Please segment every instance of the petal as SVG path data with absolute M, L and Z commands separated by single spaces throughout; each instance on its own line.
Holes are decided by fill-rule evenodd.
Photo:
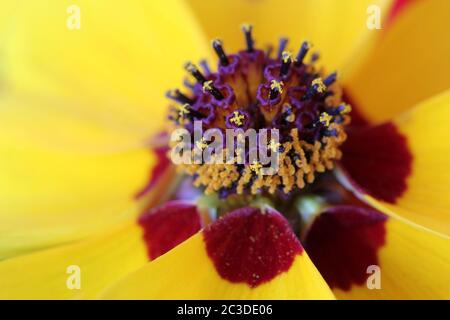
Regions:
M 187 203 L 177 202 L 171 202 L 140 217 L 139 222 L 127 222 L 122 226 L 105 232 L 88 240 L 0 262 L 0 282 L 2 286 L 0 293 L 1 299 L 87 299 L 94 298 L 112 283 L 131 272 L 143 266 L 148 262 L 149 258 L 153 259 L 164 253 L 194 234 L 200 229 L 200 217 L 195 206 Z M 70 266 L 74 266 L 80 271 L 80 289 L 75 289 L 66 284 L 73 284 L 75 272 Z
M 450 240 L 404 223 L 397 219 L 388 217 L 370 208 L 346 205 L 329 208 L 316 219 L 309 230 L 304 243 L 313 261 L 339 299 L 448 299 L 450 292 L 450 261 L 448 254 L 450 247 Z
M 450 13 L 450 2 L 442 0 L 434 1 L 412 1 L 389 27 L 369 59 L 350 77 L 346 81 L 346 92 L 354 103 L 358 106 L 362 115 L 370 121 L 376 122 L 385 121 L 413 106 L 420 101 L 446 90 L 450 87 L 450 60 L 446 57 L 450 56 L 450 42 L 445 40 L 445 33 L 450 27 L 450 21 L 448 17 Z
M 450 91 L 447 92 L 423 103 L 408 113 L 393 122 L 350 133 L 348 141 L 344 146 L 342 164 L 344 173 L 354 189 L 360 196 L 381 211 L 394 214 L 430 229 L 446 235 L 450 235 L 450 199 L 448 195 L 450 188 L 450 173 L 447 169 L 450 162 L 450 146 L 446 140 L 450 135 Z
M 0 146 L 0 182 L 0 192 L 2 196 L 0 202 L 0 259 L 32 250 L 82 238 L 118 224 L 131 216 L 135 216 L 142 210 L 140 202 L 136 199 L 136 195 L 146 184 L 152 168 L 158 161 L 153 152 L 146 150 L 104 155 L 81 154 L 48 150 L 37 148 L 30 144 L 7 142 L 2 136 Z M 150 195 L 147 201 L 152 201 Z
M 28 0 L 15 11 L 14 17 L 2 42 L 2 67 L 3 81 L 7 91 L 32 98 L 45 97 L 55 99 L 61 111 L 92 119 L 101 125 L 113 124 L 135 133 L 145 140 L 157 128 L 162 126 L 167 104 L 164 94 L 166 90 L 181 83 L 184 72 L 182 66 L 186 59 L 198 58 L 205 53 L 203 39 L 198 31 L 192 18 L 182 1 L 172 0 L 161 2 L 135 0 L 115 3 L 105 0 L 94 1 L 86 0 L 77 1 L 76 6 L 56 0 L 43 2 Z M 69 28 L 80 9 L 80 30 Z
M 59 100 L 52 98 L 18 96 L 4 95 L 0 101 L 0 130 L 2 135 L 8 142 L 13 140 L 16 145 L 29 144 L 56 151 L 84 153 L 107 154 L 141 149 L 151 143 L 142 141 L 139 133 L 111 121 L 102 121 L 86 113 L 81 113 L 75 110 L 69 110 L 64 107 L 69 103 L 65 100 Z
M 278 0 L 245 1 L 235 0 L 228 1 L 212 0 L 208 1 L 196 0 L 188 0 L 191 5 L 206 33 L 211 38 L 219 37 L 224 40 L 226 47 L 230 50 L 237 50 L 243 47 L 244 42 L 238 28 L 244 21 L 255 25 L 255 38 L 258 45 L 263 46 L 277 42 L 279 37 L 284 36 L 289 37 L 291 50 L 297 50 L 303 40 L 310 40 L 314 45 L 315 49 L 319 50 L 325 66 L 332 69 L 339 68 L 347 62 L 355 63 L 354 59 L 350 60 L 350 56 L 358 50 L 358 58 L 362 55 L 362 51 L 367 49 L 369 42 L 365 42 L 369 37 L 376 34 L 376 32 L 369 33 L 366 22 L 368 16 L 366 12 L 369 5 L 379 5 L 385 13 L 389 7 L 391 1 L 365 1 L 344 1 L 322 0 L 315 1 L 297 0 L 283 1 L 282 5 Z
M 110 299 L 267 299 L 309 299 L 314 298 L 331 299 L 333 296 L 290 229 L 285 219 L 271 208 L 264 213 L 257 209 L 244 208 L 231 213 L 214 223 L 209 227 L 158 259 L 120 281 L 105 292 L 104 297 Z

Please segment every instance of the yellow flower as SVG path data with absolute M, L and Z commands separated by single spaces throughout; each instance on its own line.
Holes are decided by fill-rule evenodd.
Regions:
M 247 1 L 192 0 L 138 1 L 77 0 L 80 29 L 69 29 L 66 20 L 73 18 L 65 2 L 54 0 L 44 2 L 28 0 L 17 5 L 13 2 L 0 4 L 0 155 L 0 298 L 243 298 L 248 299 L 369 298 L 450 298 L 450 249 L 450 176 L 447 169 L 450 162 L 450 91 L 449 43 L 436 30 L 449 30 L 448 1 L 419 1 L 399 8 L 396 1 L 350 0 L 284 1 L 282 7 L 277 0 Z M 344 146 L 320 154 L 315 143 L 310 155 L 342 157 L 335 172 L 341 185 L 314 178 L 306 168 L 301 180 L 339 195 L 339 200 L 312 201 L 311 222 L 303 217 L 308 233 L 298 240 L 282 215 L 266 205 L 227 203 L 226 215 L 213 223 L 203 206 L 181 201 L 187 196 L 177 194 L 177 201 L 167 202 L 176 181 L 173 166 L 166 162 L 165 136 L 159 134 L 167 129 L 167 103 L 163 93 L 177 85 L 184 76 L 183 63 L 203 57 L 212 62 L 212 50 L 208 50 L 209 39 L 220 37 L 213 45 L 225 45 L 228 53 L 239 51 L 246 43 L 235 29 L 246 20 L 256 27 L 243 29 L 258 41 L 250 44 L 259 50 L 282 34 L 290 37 L 287 46 L 296 50 L 306 38 L 314 44 L 308 51 L 321 50 L 321 63 L 329 70 L 338 70 L 343 88 L 343 100 L 351 104 L 336 106 L 336 112 L 351 115 L 353 127 Z M 383 11 L 381 30 L 369 30 L 366 24 L 368 5 L 377 4 Z M 369 266 L 380 266 L 381 289 L 369 289 Z M 294 165 L 303 166 L 311 161 L 299 151 Z M 221 92 L 210 83 L 203 94 Z M 254 257 L 240 246 L 265 253 Z M 326 163 L 313 169 L 318 173 L 330 169 Z M 304 214 L 308 207 L 303 197 L 299 207 Z M 230 177 L 214 177 L 219 186 Z M 273 96 L 281 99 L 288 94 L 286 89 Z M 222 251 L 217 248 L 224 238 L 228 244 Z M 238 82 L 233 88 L 238 96 L 242 87 Z M 281 176 L 288 181 L 291 175 L 288 170 Z M 270 264 L 257 264 L 266 259 L 277 262 Z M 273 108 L 263 115 L 271 120 Z M 286 252 L 285 258 L 272 258 Z

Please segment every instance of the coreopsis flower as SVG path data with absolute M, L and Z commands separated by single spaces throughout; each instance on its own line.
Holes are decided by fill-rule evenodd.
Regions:
M 291 299 L 450 298 L 450 176 L 447 169 L 450 163 L 450 75 L 448 31 L 449 1 L 283 1 L 175 1 L 77 1 L 75 8 L 56 0 L 2 4 L 0 25 L 1 97 L 0 290 L 0 298 Z M 231 154 L 243 162 L 173 164 L 168 157 L 178 139 L 168 141 L 174 129 L 193 135 L 198 121 L 202 130 L 278 130 L 278 135 L 264 141 L 265 150 L 279 155 L 278 170 L 262 175 L 267 164 L 249 160 L 247 152 Z M 380 10 L 383 28 L 372 30 L 365 23 L 373 5 Z M 192 149 L 205 150 L 212 141 L 205 138 L 190 142 Z M 75 25 L 66 24 L 66 16 L 77 13 Z M 254 24 L 242 24 L 242 35 L 236 27 L 246 20 Z

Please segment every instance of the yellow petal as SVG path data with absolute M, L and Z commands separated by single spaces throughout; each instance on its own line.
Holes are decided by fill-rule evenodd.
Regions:
M 450 161 L 450 145 L 448 141 L 450 134 L 450 90 L 438 96 L 429 99 L 391 123 L 367 129 L 349 136 L 349 142 L 344 148 L 343 166 L 348 178 L 358 194 L 372 205 L 380 210 L 402 218 L 447 236 L 450 236 L 450 200 L 448 196 L 450 188 L 450 173 L 448 169 Z
M 376 283 L 374 268 L 368 274 L 368 282 L 371 290 L 367 285 L 352 287 L 351 291 L 333 290 L 336 296 L 341 299 L 450 299 L 450 260 L 449 256 L 450 248 L 450 240 L 403 222 L 391 217 L 386 224 L 386 244 L 379 252 L 380 289 L 373 288 Z
M 353 53 L 357 54 L 358 60 L 362 55 L 362 50 L 368 49 L 369 43 L 365 41 L 370 37 L 377 35 L 377 31 L 371 32 L 367 27 L 366 22 L 368 18 L 367 9 L 370 5 L 379 5 L 383 14 L 389 7 L 391 1 L 359 1 L 347 0 L 343 1 L 323 0 L 314 1 L 298 0 L 291 0 L 280 2 L 276 0 L 265 0 L 257 1 L 247 0 L 243 1 L 237 0 L 224 1 L 216 0 L 205 1 L 199 0 L 188 0 L 191 5 L 207 35 L 211 38 L 219 37 L 223 39 L 227 50 L 237 50 L 244 47 L 244 40 L 239 30 L 239 26 L 245 22 L 251 23 L 255 26 L 254 31 L 257 45 L 264 47 L 269 44 L 276 44 L 281 36 L 290 37 L 290 50 L 298 50 L 303 40 L 310 40 L 314 45 L 314 49 L 320 52 L 324 65 L 330 69 L 340 68 L 347 63 L 355 64 Z
M 151 145 L 155 137 L 149 137 L 146 143 L 140 140 L 139 134 L 113 121 L 100 121 L 91 115 L 73 109 L 69 110 L 64 107 L 70 102 L 53 98 L 17 96 L 6 95 L 0 99 L 0 128 L 1 138 L 8 142 L 14 141 L 17 146 L 24 144 L 30 144 L 34 146 L 56 151 L 85 153 L 108 154 L 141 149 L 146 145 Z
M 139 218 L 138 224 L 133 221 L 127 221 L 122 226 L 111 229 L 84 241 L 15 258 L 0 262 L 0 281 L 2 288 L 0 295 L 0 299 L 89 299 L 94 298 L 102 291 L 122 277 L 145 265 L 151 259 L 155 258 L 169 250 L 197 232 L 201 226 L 200 216 L 195 205 L 178 201 L 173 201 L 162 206 L 151 210 Z
M 96 155 L 55 151 L 38 148 L 29 143 L 16 144 L 12 141 L 4 141 L 5 137 L 1 135 L 0 152 L 0 192 L 2 196 L 0 200 L 0 259 L 34 249 L 83 238 L 93 233 L 118 224 L 128 217 L 137 215 L 141 209 L 135 195 L 148 183 L 157 157 L 147 149 L 125 153 Z
M 198 59 L 205 53 L 204 42 L 184 4 L 179 0 L 157 1 L 132 1 L 113 3 L 106 0 L 93 1 L 87 0 L 76 1 L 76 5 L 56 0 L 43 2 L 30 0 L 22 2 L 20 8 L 14 11 L 14 16 L 2 40 L 2 85 L 7 92 L 33 98 L 46 97 L 56 102 L 60 111 L 85 117 L 102 125 L 112 125 L 137 134 L 142 141 L 163 124 L 167 102 L 164 96 L 166 90 L 179 85 L 184 74 L 182 64 L 188 59 Z M 77 30 L 78 12 L 80 24 Z
M 434 1 L 414 1 L 403 11 L 389 27 L 372 54 L 356 72 L 346 82 L 347 93 L 359 108 L 363 116 L 369 120 L 376 122 L 389 120 L 394 116 L 411 107 L 422 100 L 432 96 L 450 87 L 450 59 L 450 42 L 445 39 L 445 33 L 450 27 L 450 22 L 448 18 L 450 11 L 450 2 L 442 0 Z
M 256 209 L 249 215 L 242 213 L 242 209 L 229 214 L 221 220 L 217 221 L 206 230 L 194 236 L 176 248 L 120 281 L 104 293 L 104 298 L 111 299 L 311 299 L 315 298 L 326 299 L 332 299 L 333 295 L 305 253 L 295 254 L 288 269 L 273 276 L 260 283 L 261 277 L 265 277 L 269 269 L 277 266 L 280 260 L 285 260 L 284 256 L 280 256 L 281 251 L 273 250 L 268 243 L 273 243 L 274 237 L 293 237 L 285 244 L 289 246 L 295 237 L 290 230 L 287 235 L 283 230 L 279 229 L 282 218 L 272 211 L 262 214 Z M 219 232 L 227 237 L 217 249 L 215 253 L 211 253 L 208 240 L 211 232 Z M 245 252 L 264 257 L 255 257 L 254 264 L 269 259 L 271 263 L 255 270 L 251 273 L 252 266 L 247 263 L 249 256 L 242 256 Z M 230 223 L 233 218 L 238 229 L 221 229 L 225 225 Z M 227 258 L 223 261 L 211 260 L 217 258 L 216 254 Z M 257 281 L 252 283 L 256 286 L 250 286 L 246 281 Z M 277 244 L 283 246 L 286 242 Z M 217 264 L 224 263 L 221 267 Z
M 2 287 L 0 294 L 1 299 L 70 299 L 93 298 L 98 292 L 106 287 L 112 282 L 144 265 L 148 260 L 145 244 L 142 240 L 142 230 L 136 225 L 128 225 L 90 240 L 45 251 L 7 260 L 0 263 L 0 276 Z M 78 290 L 78 282 L 81 286 Z M 75 277 L 79 276 L 79 280 Z

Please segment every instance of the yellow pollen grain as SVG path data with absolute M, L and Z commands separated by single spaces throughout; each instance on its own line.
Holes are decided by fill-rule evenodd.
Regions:
M 180 116 L 185 115 L 183 114 L 187 114 L 191 111 L 189 111 L 190 105 L 188 104 L 185 104 L 181 105 L 177 105 L 176 108 L 179 112 Z
M 203 86 L 203 90 L 204 92 L 211 91 L 212 89 L 212 85 L 213 81 L 211 80 L 204 82 Z
M 273 91 L 274 90 L 276 89 L 280 94 L 283 93 L 283 89 L 284 83 L 282 81 L 278 81 L 274 79 L 271 82 L 270 87 Z
M 248 32 L 252 30 L 252 25 L 248 23 L 244 23 L 241 25 L 241 29 L 245 32 Z
M 230 120 L 230 122 L 236 124 L 237 126 L 241 126 L 243 125 L 243 121 L 245 118 L 245 116 L 237 111 L 234 111 L 234 115 Z
M 351 112 L 352 110 L 351 106 L 348 104 L 344 104 L 344 108 L 341 112 L 341 114 L 347 114 Z
M 320 78 L 317 78 L 312 81 L 312 85 L 317 87 L 316 88 L 317 92 L 321 93 L 325 92 L 326 88 L 325 84 L 323 82 L 322 78 L 318 77 Z
M 196 142 L 196 146 L 201 150 L 203 150 L 209 145 L 206 142 L 205 138 L 200 139 L 202 140 Z
M 262 166 L 258 161 L 254 160 L 252 164 L 249 166 L 251 170 L 257 173 L 259 173 L 262 167 Z
M 282 145 L 279 143 L 274 141 L 276 140 L 272 139 L 271 140 L 268 146 L 270 150 L 274 151 L 272 152 L 276 152 L 280 149 L 278 148 Z
M 288 63 L 289 61 L 292 62 L 293 60 L 293 56 L 291 52 L 287 51 L 283 51 L 282 54 L 282 60 L 284 63 Z
M 185 69 L 190 72 L 193 73 L 191 72 L 196 72 L 198 70 L 196 66 L 193 63 L 189 62 L 185 65 Z
M 332 116 L 325 112 L 320 115 L 320 122 L 326 126 L 328 127 L 329 126 L 332 119 Z

